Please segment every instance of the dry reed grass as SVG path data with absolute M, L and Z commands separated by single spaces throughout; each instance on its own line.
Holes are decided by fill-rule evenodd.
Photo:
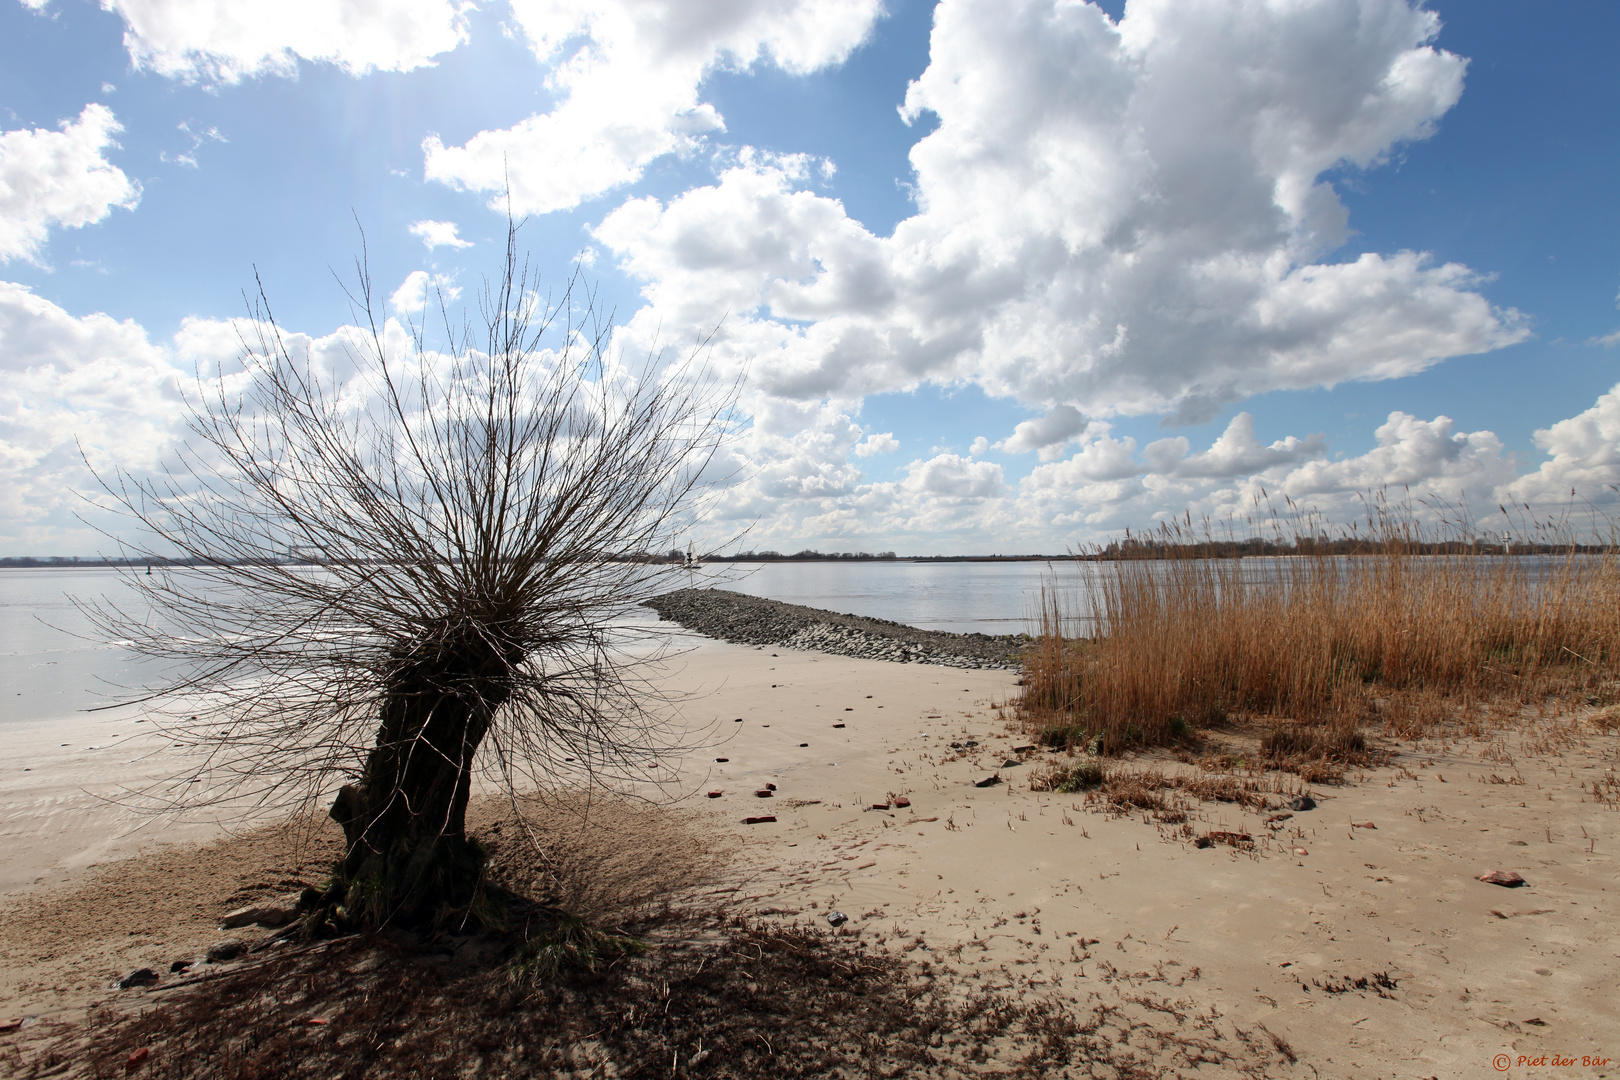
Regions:
M 1308 518 L 1282 548 L 1294 554 L 1260 558 L 1210 558 L 1224 546 L 1185 520 L 1129 547 L 1135 558 L 1104 559 L 1100 549 L 1081 554 L 1079 603 L 1061 600 L 1057 582 L 1042 593 L 1042 634 L 1026 654 L 1020 714 L 1030 732 L 1046 744 L 1113 754 L 1130 747 L 1190 742 L 1198 729 L 1241 718 L 1267 729 L 1261 749 L 1276 760 L 1365 764 L 1362 728 L 1373 722 L 1396 738 L 1417 736 L 1458 715 L 1477 724 L 1480 710 L 1513 709 L 1551 694 L 1589 694 L 1611 684 L 1620 668 L 1620 573 L 1611 521 L 1603 546 L 1577 545 L 1567 520 L 1541 523 L 1530 554 L 1489 554 L 1463 524 L 1422 527 L 1411 509 L 1374 498 L 1365 524 L 1324 543 L 1319 523 Z

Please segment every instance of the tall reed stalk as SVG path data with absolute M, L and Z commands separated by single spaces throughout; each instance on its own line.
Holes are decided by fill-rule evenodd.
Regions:
M 1365 536 L 1327 546 L 1313 529 L 1280 546 L 1291 555 L 1257 558 L 1209 558 L 1216 545 L 1193 534 L 1190 524 L 1167 526 L 1132 550 L 1147 557 L 1108 560 L 1096 550 L 1077 560 L 1078 586 L 1069 600 L 1056 579 L 1042 592 L 1041 635 L 1025 657 L 1022 713 L 1050 741 L 1088 741 L 1102 749 L 1167 743 L 1232 717 L 1264 718 L 1347 735 L 1403 695 L 1443 696 L 1459 707 L 1488 698 L 1522 702 L 1555 690 L 1580 690 L 1611 682 L 1620 670 L 1620 568 L 1613 544 L 1577 546 L 1566 531 L 1550 551 L 1544 536 L 1535 556 L 1488 554 L 1471 538 L 1442 547 L 1406 512 L 1379 502 Z

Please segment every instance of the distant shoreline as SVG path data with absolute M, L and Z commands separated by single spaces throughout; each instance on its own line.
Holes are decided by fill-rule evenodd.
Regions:
M 781 564 L 895 565 L 908 564 L 1096 562 L 1305 558 L 1375 556 L 1383 553 L 1378 545 L 1336 542 L 1311 549 L 1245 550 L 1230 544 L 1192 545 L 1176 549 L 1157 549 L 1147 546 L 1082 553 L 1009 555 L 947 555 L 907 556 L 855 554 L 772 555 L 768 554 L 714 555 L 698 556 L 692 565 Z M 1513 557 L 1579 555 L 1614 555 L 1612 546 L 1596 544 L 1515 544 L 1505 551 L 1498 545 L 1463 543 L 1412 544 L 1408 555 L 1431 556 Z M 239 562 L 168 559 L 114 559 L 50 556 L 0 557 L 0 569 L 35 569 L 56 570 L 174 568 L 247 565 Z M 644 563 L 650 565 L 682 565 L 685 560 L 663 555 L 608 555 L 604 561 Z M 327 565 L 323 560 L 288 559 L 271 565 Z
M 703 556 L 696 560 L 701 565 L 741 563 L 775 564 L 780 563 L 890 564 L 899 563 L 1014 562 L 1047 562 L 1073 560 L 1074 555 L 958 555 L 881 557 L 869 556 L 841 556 L 828 554 L 813 556 Z M 0 557 L 0 569 L 136 569 L 148 566 L 178 568 L 206 565 L 220 566 L 237 564 L 227 562 L 205 563 L 199 560 L 120 560 L 114 559 L 28 556 L 24 557 Z M 620 557 L 620 561 L 645 561 L 649 563 L 670 564 L 678 561 L 658 556 L 643 557 Z M 316 560 L 288 560 L 289 564 L 322 565 Z

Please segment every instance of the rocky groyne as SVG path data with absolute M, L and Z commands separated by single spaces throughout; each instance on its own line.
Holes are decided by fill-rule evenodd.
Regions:
M 819 651 L 832 654 L 903 663 L 924 663 L 961 668 L 1020 670 L 1022 650 L 1032 641 L 1027 635 L 958 634 L 923 630 L 894 622 L 779 602 L 721 589 L 680 589 L 645 602 L 663 618 L 696 632 L 733 643 Z

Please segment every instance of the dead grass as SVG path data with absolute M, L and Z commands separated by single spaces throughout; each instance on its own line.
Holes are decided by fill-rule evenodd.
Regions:
M 1503 556 L 1458 543 L 1451 554 L 1432 554 L 1439 539 L 1418 526 L 1410 512 L 1375 501 L 1364 539 L 1325 554 L 1322 546 L 1297 537 L 1290 557 L 1212 558 L 1187 525 L 1168 527 L 1136 550 L 1162 557 L 1077 561 L 1082 601 L 1065 605 L 1054 586 L 1043 598 L 1043 634 L 1026 654 L 1020 715 L 1028 731 L 1047 745 L 1115 753 L 1133 747 L 1195 742 L 1198 730 L 1236 719 L 1273 725 L 1266 752 L 1278 761 L 1355 763 L 1366 751 L 1365 728 L 1410 739 L 1456 719 L 1481 729 L 1491 709 L 1509 712 L 1550 695 L 1581 697 L 1613 681 L 1620 669 L 1620 568 L 1612 545 L 1600 554 L 1567 546 L 1561 553 Z
M 1167 771 L 1156 766 L 1087 759 L 1056 765 L 1031 777 L 1030 790 L 1063 794 L 1085 793 L 1088 808 L 1114 816 L 1149 810 L 1160 823 L 1180 824 L 1195 802 L 1219 802 L 1235 804 L 1247 810 L 1263 811 L 1277 807 L 1305 790 L 1305 778 L 1291 782 L 1277 770 L 1257 768 L 1242 776 L 1232 771 L 1233 762 L 1210 757 L 1199 763 L 1197 771 Z

